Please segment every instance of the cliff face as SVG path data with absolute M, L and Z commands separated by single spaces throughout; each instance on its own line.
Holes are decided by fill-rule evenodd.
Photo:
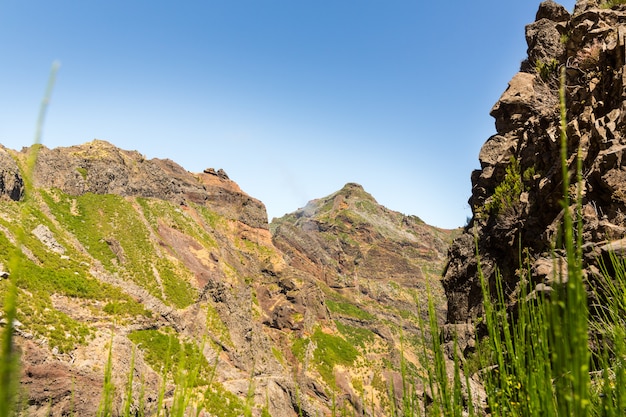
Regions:
M 481 168 L 472 174 L 472 194 L 470 201 L 474 217 L 463 233 L 452 245 L 443 283 L 448 297 L 448 323 L 465 323 L 481 315 L 482 309 L 476 250 L 485 276 L 492 283 L 497 269 L 501 272 L 508 296 L 519 290 L 519 276 L 531 272 L 531 291 L 546 291 L 555 285 L 554 268 L 562 262 L 558 237 L 562 215 L 563 181 L 560 156 L 559 71 L 565 67 L 565 100 L 567 112 L 567 160 L 571 202 L 576 202 L 576 163 L 578 153 L 582 161 L 582 206 L 585 273 L 590 283 L 598 272 L 597 261 L 611 248 L 619 248 L 626 233 L 626 160 L 623 156 L 626 148 L 626 109 L 624 105 L 626 97 L 626 7 L 621 5 L 610 8 L 592 0 L 580 0 L 572 15 L 551 0 L 540 5 L 535 22 L 527 26 L 528 57 L 490 113 L 495 119 L 497 133 L 486 141 L 479 154 Z
M 18 285 L 17 343 L 21 353 L 21 384 L 27 415 L 95 415 L 101 393 L 108 349 L 112 351 L 116 410 L 121 410 L 128 373 L 133 372 L 133 407 L 139 407 L 140 391 L 148 414 L 155 411 L 161 386 L 165 386 L 165 404 L 170 408 L 177 375 L 171 364 L 179 356 L 170 352 L 201 352 L 198 400 L 208 415 L 242 415 L 248 406 L 254 415 L 288 416 L 330 414 L 334 404 L 341 410 L 389 415 L 390 400 L 401 399 L 401 366 L 408 367 L 409 377 L 418 376 L 421 366 L 417 356 L 401 354 L 409 345 L 422 348 L 417 325 L 422 314 L 415 301 L 424 301 L 428 278 L 444 315 L 443 292 L 438 279 L 452 232 L 429 227 L 418 219 L 385 209 L 360 187 L 352 183 L 334 195 L 312 202 L 305 208 L 272 223 L 272 235 L 263 203 L 245 194 L 223 171 L 210 168 L 199 174 L 189 173 L 170 160 L 146 160 L 140 153 L 120 150 L 106 142 L 94 141 L 83 145 L 54 149 L 40 148 L 31 178 L 22 178 L 31 148 L 20 152 L 0 149 L 0 270 L 8 272 Z M 6 289 L 6 280 L 0 280 L 0 292 Z M 397 390 L 390 396 L 388 389 L 392 384 Z

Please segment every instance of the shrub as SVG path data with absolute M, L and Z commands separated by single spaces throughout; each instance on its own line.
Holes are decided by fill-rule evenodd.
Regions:
M 519 164 L 516 158 L 512 156 L 509 164 L 506 169 L 505 176 L 503 180 L 495 189 L 491 199 L 486 203 L 484 208 L 486 212 L 495 215 L 512 208 L 519 202 L 519 198 L 523 190 L 523 184 Z

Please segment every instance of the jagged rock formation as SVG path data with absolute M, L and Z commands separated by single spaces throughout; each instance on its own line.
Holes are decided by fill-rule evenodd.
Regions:
M 626 97 L 626 6 L 620 5 L 610 8 L 598 0 L 579 0 L 572 15 L 551 0 L 541 3 L 535 22 L 527 26 L 528 58 L 491 111 L 498 132 L 483 145 L 479 156 L 481 168 L 472 174 L 472 195 L 470 199 L 473 217 L 463 234 L 452 245 L 444 282 L 448 303 L 448 323 L 466 323 L 481 315 L 482 309 L 476 247 L 484 276 L 493 284 L 496 268 L 502 273 L 507 295 L 514 294 L 525 269 L 531 269 L 530 291 L 549 291 L 554 284 L 554 270 L 562 253 L 557 239 L 564 208 L 561 204 L 563 194 L 560 152 L 559 71 L 565 69 L 565 90 L 567 113 L 567 160 L 571 202 L 576 200 L 576 159 L 579 149 L 582 162 L 582 201 L 585 274 L 591 283 L 598 272 L 597 260 L 626 235 L 626 136 L 626 109 L 624 105 Z
M 168 349 L 203 353 L 199 367 L 205 379 L 199 393 L 206 415 L 243 415 L 247 403 L 252 403 L 252 415 L 268 414 L 276 417 L 313 416 L 330 413 L 334 403 L 343 410 L 380 416 L 389 414 L 390 401 L 400 400 L 402 345 L 410 378 L 420 374 L 420 359 L 406 346 L 420 346 L 418 327 L 422 312 L 415 303 L 424 300 L 427 279 L 437 300 L 444 296 L 438 279 L 453 232 L 431 228 L 413 216 L 406 216 L 383 208 L 359 186 L 352 183 L 331 196 L 311 202 L 306 208 L 275 221 L 270 228 L 263 203 L 245 194 L 222 170 L 206 169 L 203 173 L 191 174 L 170 160 L 147 160 L 137 152 L 123 151 L 104 141 L 94 141 L 83 145 L 53 149 L 37 146 L 18 152 L 0 148 L 2 180 L 0 211 L 0 261 L 11 268 L 10 258 L 19 258 L 19 268 L 8 271 L 19 283 L 17 341 L 22 357 L 21 378 L 26 415 L 95 415 L 100 396 L 109 346 L 113 357 L 114 410 L 121 410 L 129 371 L 135 375 L 132 389 L 137 409 L 140 390 L 148 415 L 156 409 L 160 388 L 165 385 L 165 405 L 172 406 L 175 372 L 167 368 L 175 356 Z M 23 175 L 34 152 L 38 152 L 31 179 L 24 180 Z M 392 383 L 396 390 L 391 398 L 387 390 Z M 7 286 L 0 280 L 0 292 Z

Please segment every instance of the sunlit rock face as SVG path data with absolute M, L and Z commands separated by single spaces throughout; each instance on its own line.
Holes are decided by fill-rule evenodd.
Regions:
M 561 248 L 557 242 L 563 214 L 563 182 L 560 153 L 561 143 L 559 92 L 561 69 L 565 72 L 564 94 L 567 113 L 567 161 L 571 203 L 567 209 L 573 212 L 576 193 L 576 159 L 579 154 L 583 165 L 581 186 L 585 275 L 592 286 L 598 270 L 597 263 L 608 243 L 622 239 L 626 233 L 626 130 L 625 87 L 626 7 L 601 8 L 596 1 L 578 1 L 572 15 L 551 0 L 540 5 L 535 22 L 526 27 L 528 56 L 492 110 L 497 133 L 486 141 L 480 152 L 480 169 L 472 173 L 472 195 L 469 201 L 474 216 L 462 235 L 452 245 L 444 282 L 448 303 L 448 323 L 466 323 L 482 314 L 482 297 L 478 275 L 478 258 L 483 273 L 492 286 L 497 269 L 501 274 L 512 307 L 521 275 L 530 273 L 531 280 L 528 291 L 549 291 L 554 283 L 554 268 L 560 268 Z

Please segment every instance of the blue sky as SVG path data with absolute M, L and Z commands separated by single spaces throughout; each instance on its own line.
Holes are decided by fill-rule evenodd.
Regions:
M 328 195 L 349 182 L 358 182 L 387 208 L 420 217 L 429 224 L 449 228 L 463 225 L 470 212 L 467 200 L 471 194 L 470 173 L 479 166 L 477 157 L 481 146 L 496 130 L 489 112 L 525 57 L 524 25 L 533 22 L 539 1 L 503 1 L 331 0 L 73 1 L 1 0 L 0 9 L 0 143 L 15 150 L 32 144 L 37 114 L 52 61 L 61 63 L 41 142 L 48 147 L 71 146 L 98 138 L 147 156 L 173 159 L 192 173 L 208 167 L 221 168 L 249 194 L 265 202 L 270 219 L 303 207 L 308 200 Z M 571 12 L 575 0 L 561 2 Z

